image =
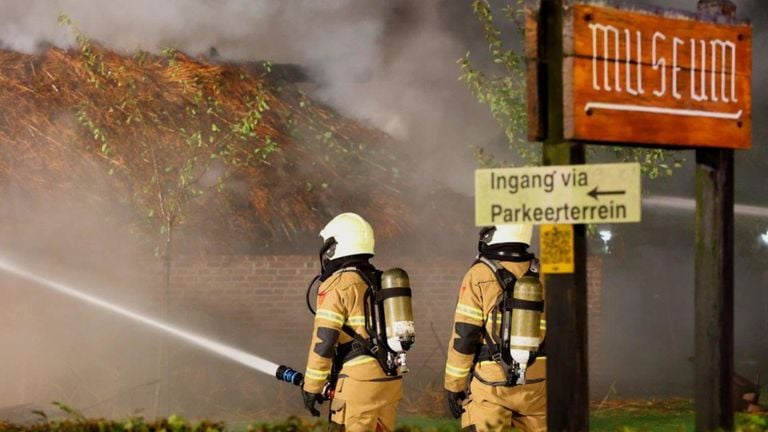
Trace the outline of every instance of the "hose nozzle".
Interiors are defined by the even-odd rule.
[[[304,378],[304,374],[284,365],[280,365],[277,369],[275,374],[277,379],[297,386],[303,386]]]

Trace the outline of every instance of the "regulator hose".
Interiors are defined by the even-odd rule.
[[[305,299],[306,300],[306,304],[308,308],[312,315],[315,315],[316,313],[312,306],[310,298],[310,295],[312,288],[322,275],[318,274],[319,275],[315,276],[307,287]]]

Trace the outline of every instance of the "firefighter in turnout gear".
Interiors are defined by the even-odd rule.
[[[479,253],[478,258],[465,275],[462,282],[455,313],[453,333],[448,348],[444,385],[450,412],[457,418],[461,417],[462,430],[471,431],[499,430],[512,427],[522,431],[546,431],[546,384],[544,380],[546,368],[543,347],[545,324],[543,317],[543,288],[538,281],[537,262],[533,254],[528,251],[532,235],[532,225],[514,224],[485,228],[480,232]]]
[[[360,431],[394,431],[396,410],[402,395],[402,373],[405,368],[405,352],[413,341],[413,320],[410,303],[410,287],[400,286],[388,296],[380,294],[389,290],[379,288],[391,281],[407,286],[407,274],[399,269],[393,275],[392,271],[380,272],[368,261],[374,254],[374,233],[368,222],[355,213],[343,213],[332,219],[320,233],[324,243],[320,253],[321,265],[320,284],[317,290],[316,311],[303,388],[305,407],[316,417],[320,413],[314,405],[330,398],[331,430]],[[398,328],[411,331],[399,339],[393,335],[387,344],[386,335],[379,337],[374,333],[384,324],[384,309],[377,307],[385,302],[401,306],[407,296],[407,310],[411,317],[395,317],[387,310],[387,318],[398,323]]]

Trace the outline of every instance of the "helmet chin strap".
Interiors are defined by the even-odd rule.
[[[359,254],[355,255],[341,257],[328,261],[325,265],[320,275],[319,280],[323,282],[336,272],[346,267],[355,267],[360,269],[364,267],[370,267],[369,259],[374,255],[368,254]]]
[[[478,246],[480,255],[487,258],[502,261],[522,262],[529,261],[535,258],[535,255],[528,251],[528,245],[524,243],[504,243],[489,245],[482,241],[480,241]]]
[[[326,267],[329,261],[331,261],[335,252],[336,245],[337,243],[334,237],[329,237],[324,243],[321,248],[319,252],[319,258],[321,269],[321,274],[325,272]]]
[[[482,228],[479,234],[479,250],[482,244],[487,244],[491,241],[496,230],[496,226],[491,226]]]

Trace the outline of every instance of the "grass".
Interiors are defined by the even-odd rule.
[[[621,431],[628,427],[636,431],[673,432],[694,431],[694,422],[692,414],[676,413],[634,413],[630,414],[619,412],[617,413],[595,413],[590,416],[590,430],[597,431]]]
[[[590,431],[599,432],[685,432],[694,431],[694,415],[689,402],[684,401],[670,402],[651,402],[639,401],[619,407],[614,406],[593,410],[590,415]],[[421,416],[402,416],[398,418],[397,432],[460,432],[459,421],[447,418],[436,418]],[[738,413],[736,419],[738,430],[744,432],[759,432],[768,431],[768,417],[753,416]],[[247,427],[243,426],[231,430],[245,431]],[[256,429],[256,431],[272,429]]]
[[[688,399],[674,398],[670,399],[618,400],[592,404],[590,415],[590,431],[599,432],[685,432],[694,431],[694,411],[692,401]],[[421,417],[401,417],[398,422],[398,427],[405,431],[412,430],[430,430],[436,432],[451,432],[460,430],[458,421],[448,419]],[[737,430],[745,432],[759,432],[768,431],[768,415],[750,415],[738,413],[736,417],[736,424]]]
[[[682,432],[694,431],[694,415],[692,411],[686,409],[674,410],[651,407],[644,409],[640,407],[630,407],[623,409],[609,409],[593,410],[590,415],[590,431],[599,432]],[[460,431],[458,420],[446,419],[436,419],[424,417],[404,417],[398,420],[398,430],[403,432],[408,431],[456,432]],[[768,417],[742,414],[737,414],[736,418],[737,430],[745,432],[759,432],[768,431]]]
[[[624,428],[629,427],[636,431],[673,432],[693,431],[694,415],[691,399],[658,399],[637,400],[626,400],[604,401],[599,404],[593,404],[590,415],[590,429],[597,431],[620,431]]]
[[[459,422],[460,421],[448,418],[436,418],[417,416],[404,416],[398,418],[397,426],[398,430],[403,432],[412,430],[414,431],[451,432],[460,431]]]

